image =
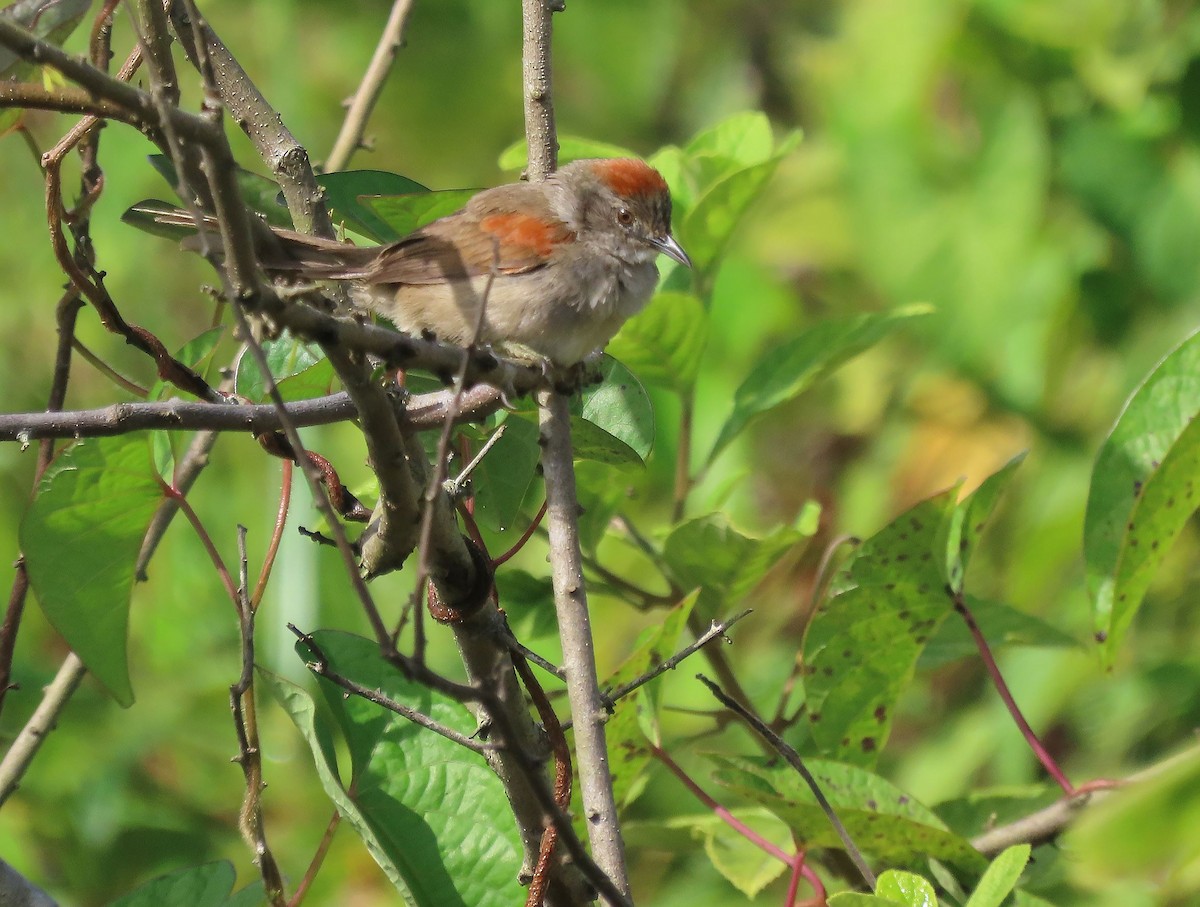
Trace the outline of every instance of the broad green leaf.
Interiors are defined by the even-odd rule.
[[[175,359],[202,374],[205,370],[205,364],[210,358],[225,331],[222,325],[205,331],[183,345],[174,355]],[[158,400],[170,395],[170,392],[174,390],[174,386],[157,379],[148,392],[148,400]]]
[[[264,341],[262,345],[270,371],[279,387],[281,394],[288,400],[300,399],[306,396],[319,396],[328,391],[332,381],[332,368],[318,345],[310,341],[301,341],[286,331],[278,337]],[[237,393],[255,402],[261,402],[268,399],[267,384],[255,357],[248,350],[239,361],[235,377],[235,385]],[[284,383],[292,381],[287,390],[291,393],[285,393]]]
[[[609,465],[622,466],[643,466],[644,462],[641,456],[625,442],[594,423],[579,416],[572,415],[570,420],[574,460],[589,460]]]
[[[711,514],[689,520],[676,526],[664,542],[663,556],[678,582],[686,588],[701,587],[717,593],[731,604],[739,600],[753,588],[786,551],[803,537],[798,531],[786,526],[761,539],[745,536],[733,528],[723,514]]]
[[[1015,471],[1026,455],[1021,453],[1009,461],[1006,465],[983,481],[974,491],[958,503],[946,525],[947,531],[945,546],[945,579],[955,594],[962,591],[969,562],[974,553],[986,524],[992,513],[1000,496],[1007,487]]]
[[[701,275],[711,273],[719,263],[741,220],[749,208],[762,194],[781,158],[782,154],[759,164],[735,171],[717,182],[701,195],[677,225],[675,233],[692,261],[694,270]]]
[[[635,158],[640,156],[624,147],[574,136],[560,136],[558,140],[558,162],[560,166],[574,160],[593,158]],[[498,162],[500,169],[506,171],[522,171],[528,164],[528,143],[523,139],[512,144],[502,152]]]
[[[327,204],[334,222],[378,242],[390,242],[411,231],[397,232],[375,209],[369,198],[377,196],[403,196],[428,193],[428,189],[419,183],[398,174],[375,170],[354,170],[322,174],[317,177],[317,181],[325,191]]]
[[[606,728],[616,800],[621,807],[627,807],[643,789],[646,769],[651,757],[645,740],[658,742],[657,715],[661,701],[661,684],[655,679],[615,704],[615,711]],[[647,630],[634,650],[617,671],[605,681],[605,691],[611,691],[636,679],[672,656],[679,647],[680,638],[698,597],[693,593],[668,612],[660,623]]]
[[[866,314],[819,323],[800,336],[766,354],[734,394],[733,410],[727,419],[708,458],[710,463],[757,416],[793,399],[835,368],[877,343],[900,325],[911,319],[928,314],[932,309],[923,305],[910,305],[882,314]]]
[[[879,875],[875,891],[876,895],[896,901],[910,907],[939,907],[936,893],[930,882],[921,876],[898,870],[888,870]]]
[[[608,352],[645,382],[662,386],[681,394],[695,382],[708,335],[709,317],[701,301],[691,294],[675,292],[660,292],[654,296],[646,309],[627,322],[607,347]]]
[[[1193,489],[1200,474],[1200,421],[1195,418],[1200,408],[1200,332],[1192,335],[1164,359],[1132,395],[1099,454],[1093,470],[1084,527],[1084,547],[1089,589],[1093,598],[1094,626],[1104,662],[1110,663],[1169,547],[1200,503]]]
[[[696,135],[685,147],[685,153],[689,156],[711,155],[726,159],[742,167],[749,167],[763,162],[772,156],[774,144],[770,122],[766,115],[758,111],[748,111],[735,114]]]
[[[236,878],[236,872],[229,861],[220,861],[179,870],[156,878],[110,903],[108,907],[226,907]]]
[[[44,614],[88,668],[123,707],[133,702],[127,662],[128,613],[135,565],[147,527],[162,499],[144,434],[81,441],[62,453],[50,466],[20,526],[20,540],[32,587]]]
[[[1028,844],[1019,844],[1008,848],[994,858],[967,901],[966,907],[999,907],[1013,890],[1029,861],[1032,847]]]
[[[705,851],[713,865],[728,881],[748,898],[753,899],[766,887],[787,871],[787,866],[774,856],[765,852],[719,817],[710,813],[669,818],[664,824],[670,829],[687,829],[693,838],[703,843]],[[793,848],[790,830],[779,818],[769,811],[761,808],[737,808],[729,811],[732,815],[786,852]],[[677,847],[676,852],[683,851],[684,847]],[[654,841],[647,841],[645,845],[652,845]]]
[[[524,895],[516,879],[522,856],[519,837],[502,786],[481,757],[362,698],[346,696],[341,688],[318,676],[317,685],[346,742],[352,768],[350,780],[339,779],[329,733],[309,696],[300,688],[262,672],[310,746],[323,788],[407,902],[422,907],[504,907],[521,901]],[[464,706],[409,680],[379,658],[377,643],[336,631],[319,631],[313,635],[336,671],[419,710],[444,725],[468,735],[475,731],[475,720]],[[307,657],[307,649],[297,645],[301,657]]]
[[[552,579],[547,575],[536,576],[520,568],[504,565],[497,569],[495,579],[500,603],[517,638],[528,641],[530,637],[547,636],[557,633],[557,626]]]
[[[639,380],[621,362],[605,354],[599,366],[602,382],[585,389],[580,396],[579,416],[630,447],[642,461],[648,456],[653,446],[655,426],[653,408],[649,397]]]
[[[1075,638],[1044,620],[1003,603],[983,599],[967,594],[965,598],[977,625],[993,651],[1005,646],[1020,646],[1042,648],[1069,648],[1081,645]],[[918,668],[929,670],[959,659],[978,655],[978,647],[962,619],[951,619],[944,622],[933,632],[919,658]]]
[[[527,419],[509,416],[497,430],[504,432],[499,440],[491,447],[472,475],[475,504],[475,517],[480,524],[495,532],[503,532],[509,528],[520,512],[521,505],[536,473],[540,455],[538,427]]]
[[[454,213],[463,207],[477,191],[472,189],[432,191],[418,194],[400,195],[364,196],[359,200],[387,224],[389,238],[399,238],[441,217]]]
[[[1091,889],[1102,890],[1125,881],[1156,879],[1156,893],[1163,904],[1195,904],[1200,896],[1200,837],[1192,832],[1200,826],[1200,747],[1193,747],[1159,765],[1152,776],[1105,795],[1102,802],[1091,804],[1061,838],[1062,847],[1071,857],[1069,867],[1072,877]]]
[[[838,762],[810,759],[805,763],[855,844],[864,852],[891,866],[920,866],[931,856],[967,873],[982,872],[987,862],[967,841],[947,829],[935,814],[886,780],[866,770]],[[843,843],[800,775],[788,765],[761,758],[710,755],[710,760],[718,767],[713,779],[719,784],[766,807],[786,822],[802,846],[842,849]]]
[[[953,608],[943,580],[944,523],[955,509],[953,489],[916,505],[862,544],[833,583],[829,595],[815,611],[802,643],[809,731],[821,752],[863,765],[873,764],[890,734],[894,704],[909,683],[922,648]]]
[[[857,892],[841,892],[830,896],[827,902],[829,907],[906,907],[905,903],[876,895]]]

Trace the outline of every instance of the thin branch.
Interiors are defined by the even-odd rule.
[[[747,609],[721,622],[713,621],[709,629],[689,645],[679,651],[669,659],[657,665],[649,671],[608,693],[608,697],[611,702],[616,702],[665,672],[676,668],[681,662],[713,641],[725,637],[725,633],[735,624],[752,613],[751,609]]]
[[[728,695],[714,682],[703,675],[697,675],[697,679],[706,685],[717,700],[740,717],[799,773],[842,842],[847,854],[858,869],[869,889],[874,891],[877,879],[814,777],[805,765],[798,752],[770,729],[767,724],[744,705]]]
[[[576,743],[581,794],[591,845],[597,862],[625,895],[630,891],[607,750],[605,730],[606,702],[598,680],[577,527],[578,503],[574,475],[568,397],[549,390],[539,394],[542,458],[548,508],[547,517],[555,604]]]
[[[421,712],[393,699],[377,689],[370,689],[332,669],[324,652],[313,638],[297,629],[294,624],[288,623],[288,628],[307,648],[312,659],[306,663],[309,669],[350,693],[372,702],[407,719],[412,722],[480,755],[494,748],[453,730]]]
[[[537,530],[545,516],[548,504],[544,500],[539,510],[521,536],[507,551],[492,559],[493,568],[500,566],[518,553],[525,545]]]
[[[288,904],[288,907],[300,907],[319,871],[332,844],[335,833],[341,819],[341,814],[336,808],[332,814],[320,841],[305,873]]]
[[[523,32],[523,74],[525,129],[528,148],[527,176],[532,182],[543,179],[556,169],[558,146],[552,97],[551,56],[552,14],[565,8],[563,0],[522,0]]]
[[[52,682],[46,687],[43,698],[0,762],[0,806],[2,806],[17,788],[21,779],[41,745],[57,725],[59,715],[82,680],[86,670],[81,660],[72,652],[67,655]]]
[[[354,153],[363,146],[363,136],[369,119],[385,83],[397,53],[403,45],[404,33],[413,4],[413,0],[395,0],[371,60],[360,84],[349,105],[347,113],[333,147],[325,163],[326,172],[335,172],[345,169]]]

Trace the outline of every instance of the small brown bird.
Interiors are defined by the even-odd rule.
[[[364,248],[287,231],[274,231],[280,241],[272,252],[263,252],[264,268],[309,279],[346,281],[353,300],[409,333],[430,333],[443,340],[464,345],[475,339],[480,305],[485,309],[478,340],[513,355],[535,354],[565,367],[602,348],[649,300],[658,282],[657,257],[662,253],[690,268],[690,260],[671,233],[671,197],[665,180],[654,168],[636,159],[596,159],[571,162],[542,182],[519,182],[481,191],[459,211],[438,220],[387,246]]]

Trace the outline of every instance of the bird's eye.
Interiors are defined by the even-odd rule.
[[[617,210],[616,217],[618,223],[623,226],[628,227],[633,223],[634,218],[631,212],[626,208],[622,207]]]

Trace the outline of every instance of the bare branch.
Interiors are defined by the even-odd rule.
[[[523,22],[523,71],[525,126],[528,154],[527,176],[532,182],[543,179],[556,169],[558,147],[552,98],[551,57],[552,13],[564,9],[563,0],[522,0]]]
[[[599,866],[610,876],[618,889],[628,896],[630,890],[609,764],[605,732],[606,702],[598,682],[577,527],[578,503],[575,486],[568,397],[548,390],[540,394],[542,460],[548,507],[547,517],[555,603],[576,744],[581,794],[593,853]]]
[[[366,125],[382,90],[399,49],[403,46],[404,33],[413,4],[413,0],[395,0],[372,58],[360,84],[351,101],[344,121],[325,164],[326,172],[335,172],[345,169],[354,153],[361,147]]]

